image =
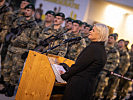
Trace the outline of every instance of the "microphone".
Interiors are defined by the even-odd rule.
[[[73,38],[65,39],[64,42],[67,42],[78,41],[82,39],[81,37],[77,37]]]

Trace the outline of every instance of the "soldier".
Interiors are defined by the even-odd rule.
[[[68,43],[68,49],[67,53],[65,57],[72,60],[76,60],[77,57],[80,53],[86,46],[85,40],[83,39],[80,33],[80,31],[82,23],[80,20],[74,20],[73,23],[72,29],[72,33],[67,34],[67,38],[72,38],[81,37],[81,40],[75,41]]]
[[[109,77],[108,73],[115,70],[119,63],[119,58],[120,56],[118,51],[114,46],[116,38],[114,34],[110,34],[108,38],[108,42],[105,48],[107,55],[107,61],[102,71],[100,72],[99,76],[98,80],[99,78],[98,82],[96,92],[95,94],[96,98],[101,98],[102,96],[103,91],[105,87],[106,85],[107,87]]]
[[[3,72],[4,72],[3,77],[4,75],[5,89],[4,87],[1,91],[0,89],[0,93],[5,93],[6,96],[13,96],[14,91],[15,87],[18,83],[18,80],[20,76],[20,71],[22,71],[25,59],[28,53],[28,50],[33,50],[35,47],[37,43],[37,35],[39,30],[39,26],[37,24],[35,20],[36,19],[32,17],[34,14],[35,9],[34,5],[30,4],[25,7],[25,17],[22,17],[16,20],[16,23],[14,21],[15,25],[17,23],[20,26],[18,31],[15,36],[11,39],[11,44],[9,45],[7,54],[5,60]]]
[[[117,33],[113,33],[116,37],[115,47],[118,48],[118,34]]]
[[[130,55],[130,60],[132,70],[133,68],[133,43],[131,46],[131,49],[129,53]],[[133,90],[132,88],[132,92],[129,100],[132,100],[133,98]],[[131,74],[129,75],[133,75],[133,71],[129,73]],[[133,80],[133,77],[132,78]]]
[[[0,0],[0,48],[2,48],[4,43],[5,43],[5,37],[8,32],[9,31],[12,24],[12,13],[9,7],[6,3],[5,0]],[[3,71],[3,65],[1,68],[1,82],[3,79],[3,75],[2,77]],[[4,53],[2,51],[1,56],[1,65],[4,63],[2,63],[4,59],[4,58],[2,54]]]
[[[14,11],[11,17],[13,19],[7,18],[9,19],[6,19],[7,22],[10,26],[10,22],[12,24],[15,20],[22,16],[24,16],[24,11],[25,11],[24,7],[30,3],[30,0],[22,0],[21,4],[20,5],[20,9],[16,11]],[[12,35],[11,30],[7,31],[9,32],[6,37],[7,38],[9,39],[9,40],[6,40],[3,45],[1,52],[2,52],[2,56],[1,54],[2,59],[1,63],[3,64],[5,57],[7,53],[7,49],[10,43],[10,38],[12,37]],[[4,0],[4,1],[5,1],[6,0]]]
[[[14,12],[13,16],[14,14],[13,18],[13,22],[14,21],[18,18],[22,16],[24,16],[25,9],[24,9],[30,2],[31,4],[31,0],[21,0],[20,9],[15,11]]]
[[[130,58],[129,54],[126,49],[125,44],[125,40],[122,39],[118,41],[118,50],[120,54],[120,62],[118,66],[114,72],[118,73],[119,74],[124,76],[128,70],[128,69],[130,65]],[[112,76],[111,77],[109,80],[109,83],[107,87],[104,89],[104,94],[103,92],[104,98],[105,100],[110,99],[112,99],[116,90],[116,89],[119,85],[120,79],[118,77]],[[116,99],[118,100],[120,98]]]
[[[82,22],[81,29],[80,28],[80,33],[84,33],[85,29],[85,26],[88,24],[86,22]]]
[[[53,25],[55,14],[55,12],[51,10],[48,10],[45,14],[45,21],[39,24],[39,25],[43,31],[46,30],[47,31],[49,27],[51,27]]]
[[[65,31],[66,29],[67,33],[71,33],[72,31],[72,25],[73,19],[69,17],[68,16],[65,20],[65,24],[64,29]],[[68,31],[67,32],[67,30],[68,30]]]
[[[64,31],[62,26],[61,26],[64,21],[65,17],[64,13],[60,13],[62,12],[58,13],[55,15],[54,23],[55,24],[50,27],[49,28],[46,32],[45,28],[42,32],[42,33],[39,34],[39,38],[38,41],[39,45],[42,45],[43,51],[47,50],[57,45],[62,44],[64,39],[67,39],[66,35],[64,35]],[[67,49],[67,48],[66,44],[62,45],[61,46],[49,51],[48,53],[64,57],[66,53]],[[46,42],[47,44],[48,45],[44,45],[44,43],[42,42]],[[41,49],[38,50],[41,51]],[[52,38],[49,38],[50,37]],[[48,38],[50,39],[47,39]]]
[[[86,45],[87,47],[89,45],[91,41],[90,41],[88,37],[89,33],[89,32],[92,28],[92,26],[88,24],[86,24],[86,26],[84,28],[84,33],[81,33],[82,37],[85,39]]]
[[[115,99],[117,100],[121,100],[125,98],[128,92],[128,90],[132,83],[132,81],[126,80],[125,79],[121,79],[120,82],[116,92],[117,92],[117,97]],[[132,44],[131,50],[129,54],[130,54],[130,66],[126,74],[124,76],[130,78],[130,79],[133,79],[133,45]],[[127,48],[126,48],[127,49]],[[127,50],[128,51],[128,50]]]

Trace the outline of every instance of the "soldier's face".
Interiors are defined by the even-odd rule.
[[[45,18],[45,21],[48,22],[53,22],[54,20],[54,16],[50,14],[47,14]]]
[[[22,1],[20,5],[20,8],[23,9],[29,4],[29,3],[30,2]]]
[[[118,41],[118,47],[121,48],[125,47],[125,42],[124,41],[120,41],[119,43]]]
[[[84,33],[89,34],[90,27],[85,27],[84,32]]]
[[[72,22],[67,22],[66,25],[66,29],[72,29]]]
[[[73,23],[72,28],[72,32],[77,33],[75,32],[79,32],[80,28],[79,24],[75,23]]]
[[[115,40],[113,36],[109,36],[108,39],[108,43],[110,44],[115,43]]]
[[[54,24],[57,25],[61,25],[63,22],[63,20],[61,16],[56,16],[54,19]]]
[[[38,12],[35,13],[35,18],[37,19],[41,19],[41,14]]]
[[[0,7],[4,5],[5,1],[6,0],[1,0],[0,5]]]
[[[89,32],[89,34],[88,38],[92,41],[97,41],[98,40],[100,36],[98,31],[96,27],[94,25],[93,29]]]
[[[26,9],[25,12],[25,16],[28,17],[32,16],[33,14],[33,10],[31,9]]]

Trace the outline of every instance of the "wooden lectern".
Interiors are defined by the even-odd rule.
[[[22,76],[20,82],[15,99],[16,100],[49,100],[51,95],[52,90],[55,82],[55,76],[53,70],[51,66],[51,63],[65,63],[69,66],[71,66],[74,62],[74,61],[61,57],[53,55],[50,55],[46,56],[45,54],[41,54],[33,51],[29,51],[29,52],[25,65]]]

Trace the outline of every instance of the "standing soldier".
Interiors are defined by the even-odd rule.
[[[107,55],[107,61],[103,69],[104,70],[100,72],[99,76],[98,80],[99,78],[96,91],[95,95],[97,99],[102,97],[103,89],[104,91],[105,86],[107,86],[109,78],[109,77],[108,73],[115,70],[119,63],[119,58],[120,56],[118,51],[114,46],[116,38],[114,34],[110,34],[108,38],[108,42],[105,48]]]
[[[19,18],[19,17],[24,16],[24,11],[25,11],[24,7],[30,3],[30,0],[22,0],[22,1],[20,5],[20,9],[16,11],[13,12],[12,17],[12,21],[10,18],[6,19],[7,22],[10,26],[10,22],[12,25],[13,22]],[[7,31],[10,33],[8,34],[7,34],[6,38],[8,38],[9,40],[6,40],[3,45],[1,52],[2,52],[1,56],[2,58],[1,63],[3,64],[7,51],[7,49],[10,43],[10,40],[11,36],[13,35],[11,32],[11,30]],[[4,1],[5,1],[6,0],[4,0]],[[3,66],[3,65],[2,64],[2,66]]]
[[[133,69],[133,44],[131,45],[131,49],[129,53],[130,54],[130,63],[131,63],[131,67]],[[132,89],[132,92],[131,94],[129,100],[132,100],[133,99],[133,89]],[[133,70],[132,73],[129,74],[133,75]],[[132,79],[133,79],[133,76]],[[133,87],[132,87],[133,88]]]
[[[86,45],[87,47],[89,45],[91,41],[90,40],[88,37],[89,36],[89,32],[92,28],[92,26],[88,24],[87,23],[84,27],[84,33],[81,33],[83,38],[85,39]]]
[[[8,32],[9,31],[12,24],[12,13],[9,7],[9,5],[8,7],[5,1],[6,0],[0,0],[0,50],[2,48],[4,43],[5,43],[5,37]],[[3,71],[3,67],[1,67],[1,82],[3,79],[3,75],[2,77]],[[3,56],[1,55],[2,54],[4,53],[0,53],[1,56],[2,56],[1,59],[2,62],[3,61]],[[2,64],[2,63],[1,61],[1,66]]]
[[[50,10],[46,12],[45,15],[45,21],[40,24],[39,25],[43,31],[45,30],[49,30],[47,29],[52,26],[54,21],[55,13],[54,11]]]
[[[124,76],[128,70],[128,69],[130,65],[130,58],[129,54],[126,49],[125,44],[125,40],[122,39],[118,41],[118,50],[120,54],[120,62],[118,66],[114,72],[118,73],[119,74]],[[120,79],[118,77],[112,76],[110,77],[112,78],[110,78],[108,86],[104,89],[104,94],[103,92],[104,98],[105,100],[110,99],[112,99],[114,95],[114,93],[115,93],[117,88],[119,85]],[[119,99],[120,98],[116,99],[119,100]]]
[[[126,80],[125,79],[121,79],[120,82],[116,92],[117,92],[117,97],[115,98],[115,100],[121,100],[125,98],[128,92],[129,87],[132,85],[132,81]],[[130,54],[130,66],[126,74],[123,76],[128,77],[128,78],[133,79],[133,45],[131,46],[131,51],[129,53]],[[127,49],[127,48],[126,48]],[[128,50],[127,50],[128,51]]]
[[[85,40],[83,39],[80,33],[80,31],[82,23],[80,20],[74,20],[73,23],[72,29],[72,33],[67,34],[67,38],[72,38],[81,37],[81,40],[75,41],[68,43],[68,48],[67,53],[65,57],[72,60],[76,60],[76,59],[80,53],[86,46]]]
[[[60,13],[62,12],[58,13],[55,15],[54,24],[50,27],[49,28],[46,32],[45,28],[39,35],[38,43],[43,46],[43,51],[48,50],[49,49],[57,45],[62,44],[64,39],[67,39],[66,35],[64,35],[64,31],[62,26],[61,26],[64,21],[65,17],[64,13]],[[65,43],[64,45],[62,45],[54,49],[49,51],[48,53],[64,57],[67,51],[67,47]],[[42,51],[42,50],[39,49],[39,51]],[[52,38],[49,38],[50,37]],[[45,45],[46,44],[48,45]]]
[[[38,29],[39,27],[36,22],[35,19],[36,18],[31,17],[34,15],[34,11],[35,11],[34,5],[30,4],[25,7],[25,17],[22,17],[16,20],[16,24],[17,23],[19,27],[17,27],[18,31],[15,36],[11,39],[11,44],[9,45],[7,54],[5,60],[3,72],[4,72],[3,77],[4,75],[5,89],[4,87],[1,91],[0,89],[0,93],[5,93],[5,95],[10,97],[13,96],[14,91],[15,87],[18,83],[18,80],[20,76],[20,72],[22,71],[25,59],[28,53],[28,50],[33,50],[35,47],[37,43],[36,40],[37,40],[37,36],[39,29]]]
[[[72,31],[72,25],[73,19],[69,17],[68,16],[65,20],[65,25],[64,30],[68,32],[65,33],[71,33]]]
[[[13,22],[14,21],[18,18],[22,16],[24,16],[25,9],[24,9],[30,2],[31,4],[31,0],[21,0],[20,9],[15,11],[14,12],[13,16],[14,14],[13,18]]]

